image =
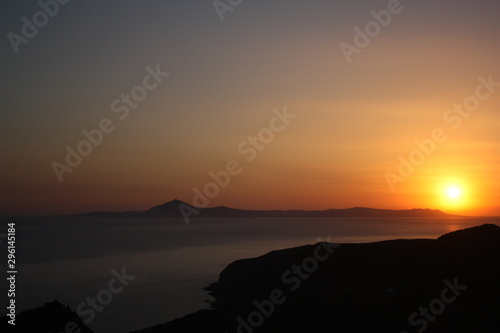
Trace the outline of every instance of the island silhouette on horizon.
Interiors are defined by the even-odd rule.
[[[123,212],[101,211],[77,214],[76,216],[105,217],[150,217],[173,218],[184,218],[183,214],[189,214],[191,218],[352,218],[401,218],[405,217],[422,218],[420,217],[433,218],[464,217],[464,216],[449,214],[437,209],[421,209],[421,208],[398,210],[357,207],[342,209],[308,210],[249,210],[232,208],[224,206],[220,206],[203,208],[191,205],[180,200],[176,199],[150,208],[144,211],[127,211]]]

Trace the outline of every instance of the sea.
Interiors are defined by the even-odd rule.
[[[229,264],[235,260],[260,256],[272,251],[325,241],[337,243],[361,243],[395,239],[434,239],[448,232],[488,223],[500,224],[500,218],[386,218],[264,219],[193,219],[188,225],[182,219],[69,217],[23,217],[3,218],[0,233],[7,233],[7,222],[16,222],[16,298],[17,312],[37,307],[55,299],[75,310],[80,308],[82,318],[95,333],[122,333],[142,329],[170,321],[201,309],[209,308],[211,298],[202,288],[218,280],[219,273]],[[7,249],[6,238],[0,238],[2,254],[2,270],[6,272]],[[6,279],[1,279],[2,292],[7,290]]]

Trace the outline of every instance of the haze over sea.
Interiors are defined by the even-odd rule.
[[[339,243],[369,242],[401,238],[436,238],[443,234],[456,230],[486,223],[500,224],[500,218],[393,218],[267,219],[202,219],[192,220],[189,226],[179,219],[140,218],[34,217],[8,219],[17,222],[18,295],[17,302],[19,311],[39,306],[55,299],[70,306],[74,310],[89,297],[95,297],[100,290],[107,287],[112,275],[110,270],[125,268],[127,274],[135,276],[134,280],[112,299],[88,326],[97,333],[127,332],[165,322],[203,308],[209,308],[205,300],[211,299],[202,288],[217,280],[221,270],[235,260],[262,255],[269,251],[316,243],[319,236],[324,240],[330,235],[332,242]]]

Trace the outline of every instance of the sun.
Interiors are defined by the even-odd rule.
[[[461,196],[462,192],[460,188],[456,187],[451,187],[447,189],[447,194],[449,198],[453,199],[457,199]]]
[[[465,177],[450,177],[436,181],[433,191],[434,204],[440,209],[448,213],[455,213],[460,214],[473,208],[476,204],[474,193],[477,193],[477,190],[471,182]]]

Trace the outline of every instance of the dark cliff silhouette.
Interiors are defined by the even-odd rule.
[[[84,323],[80,318],[77,313],[73,312],[69,307],[66,307],[57,301],[53,301],[40,307],[24,311],[17,315],[15,321],[15,326],[8,323],[10,317],[1,317],[0,332],[25,333],[53,333],[68,332],[93,333]]]
[[[180,207],[188,214],[190,219],[197,218],[324,218],[345,217],[362,218],[366,217],[373,218],[387,218],[420,217],[437,218],[456,217],[456,215],[450,215],[438,210],[424,209],[396,210],[378,209],[359,207],[344,209],[310,210],[312,211],[298,210],[242,210],[223,206],[206,208],[198,208],[178,200],[171,201],[151,208],[145,211],[113,212],[95,212],[80,214],[77,216],[100,217],[150,217],[173,218],[183,218]]]
[[[271,252],[261,257],[236,261],[221,272],[218,282],[206,288],[214,298],[212,309],[202,310],[173,321],[136,332],[141,333],[172,332],[242,333],[265,332],[319,332],[386,333],[390,332],[467,333],[500,333],[500,227],[490,224],[445,234],[437,239],[396,240],[362,244],[343,244],[337,247],[324,243]],[[294,265],[301,267],[301,272],[293,271]]]

